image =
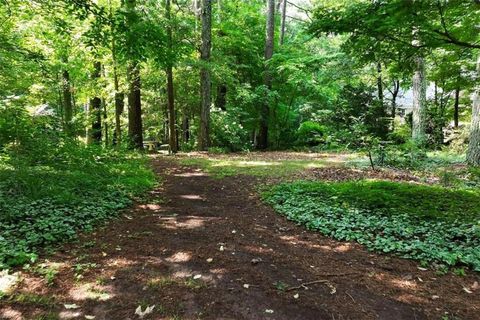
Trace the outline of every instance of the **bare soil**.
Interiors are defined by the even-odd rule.
[[[78,243],[63,246],[57,253],[48,257],[48,261],[60,263],[60,268],[51,285],[37,273],[23,272],[24,279],[13,298],[0,300],[0,319],[94,319],[98,320],[139,319],[135,312],[138,306],[155,306],[154,311],[143,319],[384,319],[388,320],[439,319],[480,319],[480,290],[474,290],[478,275],[456,276],[451,274],[440,276],[431,271],[419,269],[417,262],[369,252],[358,244],[334,241],[289,222],[260,201],[257,190],[266,181],[259,178],[242,176],[213,179],[199,169],[180,165],[165,158],[157,158],[153,160],[154,169],[163,180],[162,186],[120,216],[92,234],[83,235]],[[318,178],[327,179],[330,175],[325,171],[317,171]],[[356,174],[345,171],[349,179]],[[342,176],[341,171],[334,171],[335,176]],[[40,296],[48,300],[37,301]]]

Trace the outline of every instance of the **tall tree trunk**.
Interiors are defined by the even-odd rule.
[[[187,114],[185,114],[183,115],[182,124],[182,135],[183,141],[184,143],[188,143],[190,139],[190,138],[189,119]]]
[[[377,67],[377,82],[378,98],[382,107],[384,106],[384,95],[383,90],[382,71],[382,67],[381,62],[377,62],[376,69]]]
[[[426,143],[426,115],[427,111],[426,100],[426,89],[425,66],[424,58],[422,56],[418,56],[414,58],[415,64],[415,69],[413,77],[413,93],[412,128],[412,139],[417,143],[421,145]]]
[[[169,143],[170,149],[172,153],[177,153],[178,149],[177,148],[176,133],[175,135],[176,127],[175,111],[174,102],[174,93],[173,72],[172,67],[168,66],[166,70],[167,78],[167,93],[168,107],[169,129]]]
[[[267,0],[267,9],[266,30],[266,34],[265,51],[264,55],[265,61],[267,61],[272,58],[274,49],[274,40],[275,18],[275,0]],[[260,124],[258,142],[258,149],[267,149],[268,145],[268,126],[269,114],[270,110],[268,101],[264,101],[260,114]],[[272,85],[272,79],[270,71],[266,66],[265,72],[264,83],[268,90],[270,90]]]
[[[208,64],[210,60],[211,50],[211,25],[212,5],[211,0],[202,0],[202,36],[201,55],[202,65],[200,73],[201,95],[200,131],[199,133],[198,146],[200,150],[207,150],[210,144],[209,129],[211,97],[211,77]]]
[[[459,124],[459,107],[460,93],[460,89],[458,86],[455,90],[454,110],[454,128],[458,128]]]
[[[136,149],[143,149],[143,134],[141,102],[141,88],[140,67],[139,62],[132,58],[127,67],[127,76],[129,85],[128,104],[128,134],[130,147]],[[129,26],[133,23],[132,18],[135,14],[136,0],[125,0],[127,10],[130,14],[130,18],[127,18],[127,25]]]
[[[72,97],[70,80],[70,76],[68,70],[64,70],[62,74],[62,83],[63,95],[64,117],[64,130],[67,136],[73,137],[75,136],[72,123],[73,113]]]
[[[95,95],[90,101],[90,111],[91,109],[93,120],[92,118],[91,133],[91,141],[94,143],[100,143],[102,139],[102,127],[101,123],[102,115],[102,107],[101,98]],[[101,63],[98,61],[94,61],[94,70],[92,74],[92,80],[94,81],[98,80],[101,76]]]
[[[477,80],[475,91],[472,100],[472,116],[470,136],[469,140],[469,144],[467,154],[467,162],[471,165],[480,166],[480,85]],[[477,59],[477,76],[480,77],[480,54]]]
[[[173,70],[172,61],[167,61],[168,65],[166,69],[167,81],[168,119],[169,117],[169,141],[170,151],[173,153],[177,153],[178,149],[176,130],[176,126],[174,98],[174,93]],[[166,19],[169,24],[167,28],[167,44],[170,58],[168,59],[172,59],[173,47],[173,34],[171,22],[171,0],[166,0],[165,4],[166,14]]]
[[[114,37],[112,39],[111,48],[113,67],[114,88],[115,94],[115,129],[113,139],[113,145],[121,145],[121,116],[124,111],[124,93],[119,91],[119,86],[118,71],[116,55],[116,43]],[[110,10],[110,16],[112,13]]]
[[[393,80],[393,91],[391,92],[392,94],[391,109],[392,127],[392,131],[396,130],[395,129],[395,123],[396,111],[397,103],[396,103],[398,95],[400,88],[400,81],[398,80]]]
[[[129,122],[128,127],[128,131],[130,146],[135,149],[143,149],[143,136],[142,121],[141,98],[141,83],[139,65],[135,62],[131,62],[127,69],[129,85],[128,106],[128,116]]]
[[[281,20],[281,26],[280,41],[280,45],[283,45],[286,31],[286,18],[287,4],[287,0],[283,0],[282,2],[282,6],[281,15],[282,13]]]
[[[215,106],[218,108],[223,111],[226,111],[226,105],[227,99],[226,101],[227,91],[227,86],[224,84],[219,84],[217,87],[217,92],[215,102]]]
[[[104,136],[105,143],[105,147],[108,147],[110,142],[109,139],[109,130],[108,119],[107,108],[107,104],[104,98],[102,98],[101,101],[102,101],[103,117]]]

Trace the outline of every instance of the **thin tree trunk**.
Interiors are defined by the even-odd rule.
[[[95,95],[90,101],[90,109],[92,113],[93,118],[91,128],[91,141],[94,143],[100,143],[102,139],[102,126],[101,122],[102,116],[102,107],[101,98]],[[92,80],[94,81],[98,80],[101,76],[101,63],[98,61],[94,61],[94,70],[92,76]]]
[[[376,69],[377,67],[377,82],[378,98],[380,102],[382,107],[384,106],[384,95],[383,90],[382,71],[382,66],[380,62],[377,62]]]
[[[177,148],[176,133],[175,135],[176,127],[175,113],[174,100],[174,91],[173,74],[172,67],[168,66],[166,70],[167,78],[167,98],[169,125],[169,143],[170,149],[172,153],[177,153],[178,149]]]
[[[178,149],[176,129],[175,108],[174,93],[173,70],[172,61],[167,61],[168,65],[166,69],[167,81],[167,98],[169,125],[169,141],[170,151],[173,153],[177,153]],[[169,24],[167,28],[167,44],[170,56],[170,59],[172,59],[173,45],[173,38],[171,20],[171,0],[166,0],[165,4],[166,14],[166,19]]]
[[[74,137],[74,133],[72,121],[73,115],[72,95],[71,91],[70,78],[69,72],[65,69],[62,74],[63,101],[64,111],[64,130],[67,136]]]
[[[283,0],[282,3],[282,8],[281,15],[282,13],[281,20],[281,26],[280,41],[280,45],[283,45],[286,31],[286,18],[287,4],[287,0]]]
[[[119,86],[118,71],[116,55],[116,43],[114,37],[112,39],[111,48],[113,64],[113,76],[114,80],[115,100],[115,128],[113,141],[113,145],[121,145],[121,116],[124,110],[124,93],[119,91]]]
[[[458,128],[459,126],[459,103],[460,93],[460,89],[458,86],[455,90],[454,110],[454,128]]]
[[[217,87],[217,93],[215,102],[215,106],[221,110],[224,111],[226,111],[226,105],[227,99],[226,101],[227,90],[227,86],[224,84],[219,84]]]
[[[199,150],[207,150],[210,145],[209,129],[211,97],[211,77],[208,64],[210,60],[211,50],[211,23],[212,5],[211,0],[202,0],[202,36],[201,55],[202,65],[200,73],[201,97],[200,129],[198,143]]]
[[[417,143],[421,145],[426,142],[426,89],[425,66],[424,58],[418,55],[415,59],[415,71],[413,77],[413,96],[412,131],[412,139]]]
[[[395,129],[395,124],[396,110],[397,104],[396,102],[400,88],[400,81],[398,80],[394,80],[393,83],[394,89],[393,87],[392,96],[391,114],[392,120],[392,131],[396,130]]]
[[[188,115],[184,114],[183,116],[182,123],[182,133],[183,143],[188,143],[190,138],[189,124],[189,120]]]
[[[105,143],[105,147],[108,147],[110,142],[109,141],[109,128],[108,121],[107,106],[106,102],[104,98],[102,98],[101,101],[102,101],[103,117],[104,136]]]
[[[264,53],[265,62],[272,58],[274,49],[274,39],[275,17],[275,0],[267,0],[267,8],[266,31],[265,54]],[[265,101],[262,106],[260,114],[260,124],[258,142],[258,149],[267,149],[268,145],[268,130],[269,106],[269,102]],[[270,90],[272,85],[272,80],[270,71],[266,66],[264,81],[264,83],[268,90]]]
[[[471,165],[480,166],[480,85],[477,80],[477,83],[474,94],[472,100],[472,119],[468,150],[467,153],[467,162]],[[477,59],[477,76],[480,76],[480,54]]]

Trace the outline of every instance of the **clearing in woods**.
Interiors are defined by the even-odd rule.
[[[335,241],[300,227],[277,214],[259,199],[258,188],[277,179],[261,173],[276,168],[259,165],[255,175],[231,175],[201,169],[198,165],[207,159],[174,161],[166,157],[156,157],[151,161],[163,184],[114,220],[92,234],[83,235],[78,243],[65,245],[56,254],[48,256],[45,264],[35,272],[27,272],[11,298],[0,300],[0,318],[5,319],[139,319],[138,308],[156,307],[143,319],[406,319],[479,319],[480,295],[464,291],[477,279],[473,274],[461,277],[450,274],[439,276],[435,272],[419,268],[417,262],[369,252],[358,244]],[[287,170],[296,171],[302,162],[307,167],[326,167],[317,171],[317,179],[350,179],[359,174],[348,170],[331,168],[345,159],[337,155],[305,162],[309,156],[297,158],[293,155]],[[393,174],[384,178],[395,180],[416,179],[407,175]],[[261,156],[264,162],[279,156],[265,153]],[[237,161],[239,173],[248,166]]]

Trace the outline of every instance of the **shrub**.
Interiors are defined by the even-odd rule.
[[[326,128],[318,123],[311,121],[302,122],[297,131],[297,143],[300,145],[312,146],[316,146],[324,142],[324,136]]]

